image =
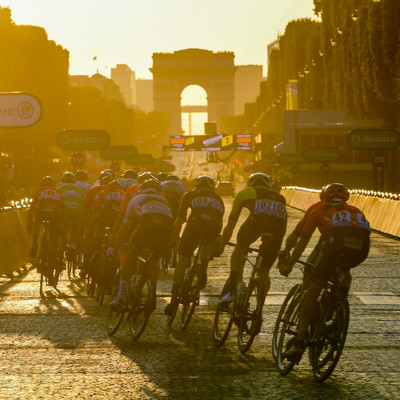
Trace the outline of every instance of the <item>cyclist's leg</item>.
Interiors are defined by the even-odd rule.
[[[39,232],[40,234],[41,219],[35,217],[35,220],[33,224],[32,237],[32,244],[30,252],[30,257],[35,258],[37,257],[37,251]]]
[[[178,304],[178,298],[179,292],[184,280],[184,276],[186,268],[190,266],[191,260],[192,255],[198,244],[199,240],[199,235],[194,224],[187,223],[185,228],[180,241],[178,251],[178,261],[174,271],[172,291],[171,292],[171,301],[166,307],[164,311],[168,315],[175,309]]]
[[[212,227],[207,227],[201,239],[201,246],[200,259],[201,267],[198,273],[198,280],[197,285],[199,290],[201,290],[206,286],[207,280],[207,269],[209,261],[212,259],[217,245],[220,231],[220,227],[215,227],[215,229]]]

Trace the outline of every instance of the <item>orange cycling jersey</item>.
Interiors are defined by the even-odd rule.
[[[370,226],[363,213],[358,208],[344,203],[336,204],[330,204],[322,200],[319,204],[317,203],[312,206],[313,210],[308,215],[302,224],[299,233],[305,237],[310,237],[316,228],[318,228],[322,234],[330,233],[334,228],[343,227],[347,227],[366,230],[370,231]]]
[[[318,202],[311,205],[306,211],[303,217],[298,223],[296,226],[294,231],[299,234],[300,234],[303,228],[303,227],[312,211],[313,211],[321,205],[322,201],[318,201]]]
[[[114,212],[115,211],[119,211],[120,207],[126,193],[122,189],[114,188],[105,188],[99,195],[94,207],[95,210],[99,210],[103,208],[109,203]]]
[[[65,209],[65,205],[62,192],[58,188],[54,187],[48,187],[44,188],[41,188],[37,190],[33,196],[31,207],[32,210],[45,211],[52,211],[63,210]]]
[[[90,209],[90,210],[94,208],[97,201],[101,192],[105,189],[105,187],[100,185],[96,185],[91,188],[87,193],[84,201],[83,208],[86,209]]]
[[[138,193],[142,185],[141,183],[136,183],[130,186],[129,186],[125,193],[125,196],[122,202],[120,209],[120,213],[119,218],[124,216],[128,207],[128,205],[131,199],[135,197]]]

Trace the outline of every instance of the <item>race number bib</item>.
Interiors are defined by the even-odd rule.
[[[363,214],[359,213],[357,215],[357,222],[359,227],[366,230],[370,231],[370,226],[368,221]]]
[[[347,211],[341,211],[335,213],[332,218],[332,223],[333,227],[351,227],[351,213]]]
[[[260,199],[255,202],[254,214],[256,215],[263,214],[272,216],[284,219],[286,218],[286,208],[282,203],[276,202],[266,199]]]

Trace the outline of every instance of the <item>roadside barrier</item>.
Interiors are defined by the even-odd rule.
[[[26,215],[27,211],[26,207],[30,204],[28,199],[17,202],[11,202],[9,206],[2,207],[0,210],[0,275],[4,275],[11,276],[12,272],[20,269],[25,263],[29,261],[30,237],[26,230]]]
[[[363,212],[370,223],[372,229],[387,234],[400,238],[400,194],[388,193],[364,190],[350,190],[351,196],[348,203],[358,208]],[[310,205],[319,201],[319,191],[314,189],[310,189],[298,187],[284,187],[281,193],[286,199],[288,205],[301,210],[305,211]]]

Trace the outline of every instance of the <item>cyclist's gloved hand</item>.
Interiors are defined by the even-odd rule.
[[[114,248],[112,247],[108,247],[106,251],[107,256],[109,257],[113,257],[114,255]]]
[[[291,272],[293,267],[289,266],[289,264],[290,252],[288,252],[284,250],[280,250],[278,253],[278,263],[277,267],[282,275],[287,277]]]
[[[215,257],[220,257],[224,251],[224,247],[226,246],[223,246],[219,245],[214,254]]]

